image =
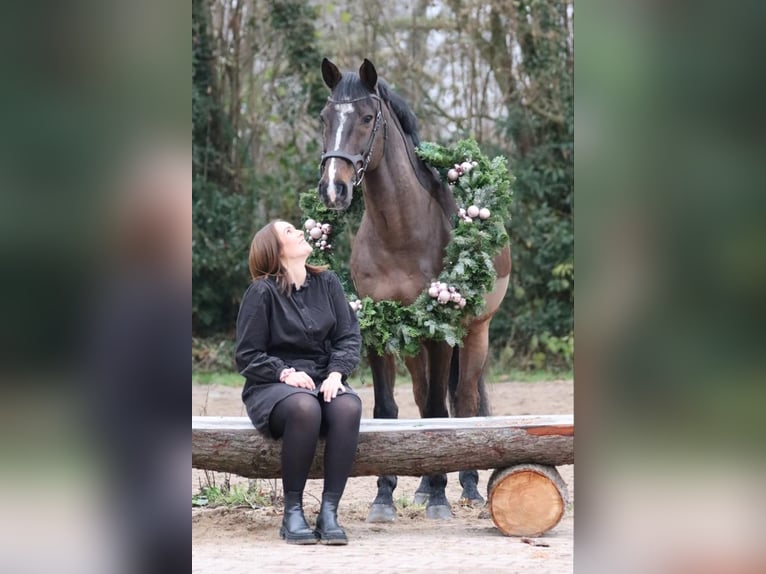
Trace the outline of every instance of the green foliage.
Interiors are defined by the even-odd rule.
[[[194,374],[227,372],[236,369],[234,360],[235,352],[235,342],[230,338],[206,338],[192,337],[192,370]],[[201,383],[204,384],[211,382],[207,377],[202,377]],[[241,384],[241,377],[238,376],[239,380],[237,384]]]
[[[257,134],[234,133],[231,122],[233,106],[240,107],[242,94],[224,94],[225,85],[219,85],[218,63],[220,56],[211,37],[210,6],[206,0],[193,0],[192,58],[193,238],[193,291],[192,310],[193,334],[203,336],[231,331],[235,323],[239,301],[249,281],[247,258],[250,241],[255,230],[277,217],[295,221],[299,215],[297,190],[306,188],[316,181],[317,142],[299,143],[297,134],[303,129],[296,124],[305,117],[306,109],[303,102],[308,98],[310,113],[317,112],[323,103],[325,89],[318,75],[309,73],[321,59],[316,48],[313,27],[316,11],[303,2],[287,0],[270,0],[270,25],[278,34],[289,65],[272,69],[278,75],[272,79],[276,92],[283,88],[291,95],[277,111],[295,130],[277,144],[269,142],[263,155],[263,165],[253,165],[252,150]]]
[[[511,188],[512,178],[508,171],[506,159],[499,157],[490,160],[481,152],[477,143],[469,138],[450,148],[427,142],[422,143],[417,151],[422,159],[435,167],[446,181],[448,170],[464,162],[475,162],[474,166],[450,186],[459,208],[473,206],[489,208],[490,217],[484,220],[477,218],[471,222],[454,216],[451,240],[446,249],[442,274],[431,280],[446,284],[462,295],[467,303],[462,307],[454,303],[440,304],[425,291],[409,306],[393,301],[374,301],[366,296],[362,302],[362,308],[357,311],[364,344],[379,354],[388,353],[411,355],[419,352],[420,341],[424,339],[444,340],[452,345],[459,344],[465,333],[466,319],[482,312],[484,304],[483,297],[491,289],[496,277],[492,260],[509,239],[504,225],[512,200]],[[362,199],[356,199],[350,214],[342,215],[323,207],[315,192],[302,195],[301,202],[306,218],[332,224],[332,235],[339,234],[347,224],[348,219],[361,217]],[[332,250],[315,249],[311,262],[336,267]],[[348,295],[350,302],[358,299],[353,295]],[[346,293],[352,293],[346,282]]]
[[[227,480],[223,485],[212,485],[202,486],[198,493],[192,496],[192,507],[208,507],[212,508],[220,506],[247,506],[253,509],[260,508],[271,505],[271,500],[267,493],[266,494],[256,481],[253,486],[246,487],[240,484],[231,485]]]
[[[518,360],[533,369],[542,365],[572,367],[574,351],[574,228],[573,213],[574,191],[574,126],[572,69],[566,53],[566,45],[559,27],[561,6],[555,3],[521,2],[521,6],[531,14],[529,19],[519,21],[519,35],[523,57],[519,69],[536,91],[535,98],[555,105],[556,115],[519,98],[510,102],[507,119],[499,124],[508,139],[516,144],[510,158],[516,180],[514,187],[515,196],[511,211],[513,223],[509,225],[514,267],[510,292],[490,325],[490,338],[496,350],[513,346]]]

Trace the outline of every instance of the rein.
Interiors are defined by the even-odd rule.
[[[320,171],[324,169],[324,165],[328,158],[340,158],[350,162],[352,166],[356,169],[354,177],[353,186],[357,187],[361,185],[374,150],[375,141],[376,135],[380,127],[382,118],[382,101],[375,93],[370,95],[348,100],[334,100],[328,97],[328,102],[336,104],[352,103],[369,98],[374,98],[378,104],[378,109],[372,131],[366,146],[367,151],[361,154],[351,155],[339,149],[323,153],[320,160]],[[384,129],[383,134],[384,142],[387,138],[387,122],[383,119],[382,124]],[[357,169],[359,163],[363,164]]]

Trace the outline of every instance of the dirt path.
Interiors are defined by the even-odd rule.
[[[485,508],[462,507],[457,503],[461,492],[456,473],[450,473],[447,494],[453,505],[453,520],[435,522],[425,519],[423,508],[409,505],[419,480],[413,477],[400,477],[395,499],[399,502],[399,517],[394,524],[371,525],[364,522],[375,491],[376,477],[350,478],[338,515],[351,541],[346,547],[309,546],[305,547],[288,546],[276,536],[282,513],[272,508],[249,509],[193,509],[192,550],[193,572],[224,573],[363,572],[367,574],[402,572],[519,572],[541,574],[564,574],[572,571],[574,482],[573,464],[558,468],[570,489],[570,503],[565,516],[557,527],[543,536],[524,543],[522,539],[504,537],[494,526]],[[573,413],[573,381],[550,381],[534,383],[499,383],[488,386],[494,415],[565,414]],[[192,414],[244,416],[238,389],[218,386],[194,386],[192,396]],[[396,390],[401,419],[418,417],[409,385],[399,385]],[[311,523],[318,511],[323,481],[313,479],[306,488],[306,514]],[[356,389],[362,397],[365,417],[372,417],[373,395],[370,386]],[[201,472],[192,470],[192,493],[198,490]],[[485,490],[490,471],[480,471],[480,490]],[[263,481],[263,489],[270,492],[279,487],[278,481]]]

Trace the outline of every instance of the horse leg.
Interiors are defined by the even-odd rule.
[[[370,350],[368,357],[372,373],[374,392],[374,405],[373,414],[374,418],[398,418],[398,407],[394,398],[395,372],[395,358],[391,355],[381,356]],[[393,522],[397,516],[393,501],[393,492],[397,485],[396,475],[378,476],[377,485],[377,495],[370,508],[367,519],[367,523],[376,523]]]
[[[447,344],[439,342],[430,342],[425,345],[427,352],[419,355],[419,361],[410,360],[408,364],[413,380],[413,388],[422,418],[449,417],[446,404],[448,380],[452,349]],[[421,504],[426,502],[426,517],[433,519],[443,519],[452,517],[452,512],[445,491],[447,480],[447,474],[436,474],[422,477],[421,482],[415,494],[415,502]]]
[[[490,316],[479,320],[472,324],[469,331],[464,340],[464,346],[459,352],[459,376],[458,383],[453,396],[453,414],[457,417],[487,416],[489,412],[483,377],[483,373],[487,358],[489,343],[489,330]],[[459,472],[459,481],[463,488],[461,500],[471,504],[483,504],[485,500],[478,491],[478,472],[474,470],[464,470]]]

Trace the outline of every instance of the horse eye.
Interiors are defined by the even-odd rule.
[[[363,123],[368,124],[373,120],[373,116],[371,115],[367,115],[362,118]]]

